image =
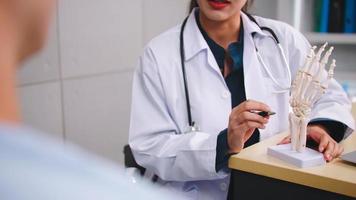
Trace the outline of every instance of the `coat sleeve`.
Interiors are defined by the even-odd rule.
[[[346,94],[343,90],[340,84],[334,79],[332,79],[329,84],[328,90],[314,106],[312,110],[311,116],[311,120],[316,119],[328,119],[337,121],[342,123],[348,126],[344,134],[344,138],[347,138],[355,129],[355,122],[352,116],[351,109],[352,105],[350,100]],[[294,78],[297,72],[297,71],[304,63],[311,46],[307,39],[299,32],[295,30],[292,30],[293,34],[289,34],[292,36],[291,40],[292,44],[288,45],[289,49],[290,59],[290,65],[292,68],[292,73]],[[325,67],[328,71],[329,64]],[[324,72],[327,73],[327,71]]]
[[[217,134],[198,132],[183,134],[179,132],[175,122],[170,115],[166,101],[162,83],[154,55],[150,49],[146,48],[145,53],[140,57],[139,65],[134,75],[131,114],[129,142],[130,146],[133,150],[134,156],[138,164],[157,175],[162,179],[168,181],[184,181],[207,180],[222,178],[227,175],[223,173],[216,173],[215,166],[217,138]]]

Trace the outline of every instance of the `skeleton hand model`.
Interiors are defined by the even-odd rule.
[[[290,129],[291,137],[292,149],[302,153],[305,150],[307,137],[307,126],[309,122],[309,117],[312,109],[314,105],[321,97],[327,90],[330,79],[332,79],[334,74],[334,70],[336,66],[336,61],[334,60],[332,61],[328,74],[325,69],[333,50],[333,46],[322,56],[324,51],[327,46],[326,42],[315,54],[316,47],[311,48],[310,52],[306,59],[304,66],[299,70],[294,81],[292,85],[291,91],[291,95],[290,104],[293,110],[293,111],[289,116]]]

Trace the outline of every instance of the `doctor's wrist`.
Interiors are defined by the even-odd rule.
[[[227,137],[228,149],[228,154],[236,154],[241,152],[244,146],[244,143],[241,138],[235,136],[238,134],[228,131]]]

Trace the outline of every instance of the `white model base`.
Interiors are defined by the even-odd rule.
[[[277,158],[300,168],[304,168],[309,167],[324,165],[326,162],[325,162],[323,154],[319,152],[312,149],[306,148],[304,152],[300,153],[291,149],[291,144],[287,144],[283,145],[280,145],[269,147],[267,153],[269,155]]]

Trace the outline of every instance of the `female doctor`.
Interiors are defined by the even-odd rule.
[[[229,181],[228,159],[230,155],[238,153],[245,147],[266,139],[288,128],[289,100],[289,89],[297,71],[302,65],[310,48],[310,44],[300,33],[284,23],[246,14],[246,8],[250,2],[244,0],[192,0],[192,12],[184,22],[153,39],[145,48],[134,76],[132,109],[129,142],[137,162],[149,172],[158,176],[158,183],[182,192],[191,199],[226,199]],[[350,110],[350,102],[336,81],[332,80],[329,90],[314,106],[311,121],[308,127],[308,137],[318,144],[319,151],[323,152],[327,161],[339,156],[343,150],[337,143],[353,132],[354,124]],[[253,111],[276,112],[276,116],[262,117]]]

